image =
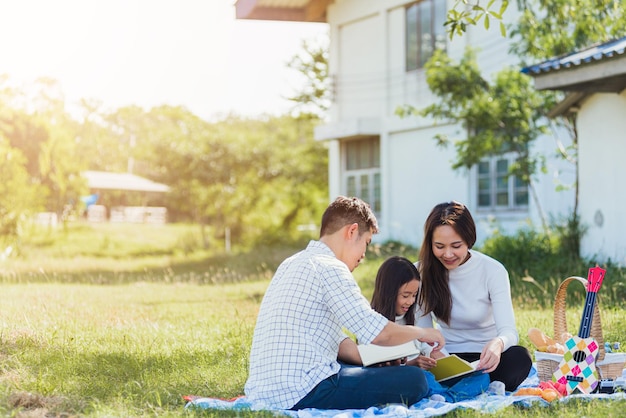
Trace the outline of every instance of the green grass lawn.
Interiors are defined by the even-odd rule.
[[[49,284],[6,284],[1,287],[0,381],[5,414],[16,404],[10,401],[21,394],[32,393],[42,396],[40,407],[54,411],[95,416],[137,416],[149,414],[181,413],[184,403],[181,396],[191,394],[207,394],[220,397],[231,397],[240,394],[246,377],[247,354],[260,295],[266,284],[257,282],[243,285],[206,285],[139,283],[125,285]]]
[[[146,242],[136,244],[139,255],[126,257],[90,251],[86,242],[76,247],[86,254],[73,266],[71,251],[51,257],[42,246],[37,247],[39,257],[25,254],[22,259],[7,260],[0,265],[0,415],[28,417],[67,417],[80,416],[113,417],[168,416],[275,416],[265,413],[184,410],[183,395],[195,395],[226,398],[241,395],[247,375],[248,353],[259,304],[275,265],[293,249],[263,249],[244,255],[220,255],[197,251],[185,257],[170,247],[179,242],[174,235],[190,231],[171,231],[162,239],[174,244],[162,247],[160,256],[151,255],[151,242],[158,242],[162,234],[142,233],[139,227],[134,234],[146,236]],[[625,401],[560,403],[545,407],[520,408],[511,407],[495,412],[493,416],[615,417],[624,415]],[[552,325],[552,307],[532,307],[526,300],[525,308],[516,310],[522,344],[529,346],[526,332],[529,327],[538,327],[550,332]],[[604,338],[609,341],[626,341],[626,319],[621,308],[607,308],[602,311]],[[371,257],[355,272],[366,296],[371,294],[371,276],[383,257]],[[573,309],[568,314],[570,328],[577,330],[581,314]],[[455,410],[449,416],[477,417],[485,414],[470,410]],[[59,245],[68,238],[52,237],[53,247]],[[108,238],[109,245],[116,247],[116,239]]]

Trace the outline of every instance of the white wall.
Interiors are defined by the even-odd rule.
[[[335,85],[336,97],[339,104],[338,111],[341,118],[346,119],[361,117],[379,116],[381,106],[384,102],[386,88],[384,68],[385,63],[383,39],[380,35],[382,28],[381,15],[371,15],[355,21],[344,24],[339,27],[337,40],[340,50],[344,52],[339,55],[339,64],[335,78]]]
[[[450,161],[455,154],[452,148],[444,150],[437,148],[432,137],[442,129],[448,132],[454,131],[455,126],[428,128],[390,134],[388,142],[389,164],[388,175],[382,180],[390,196],[386,206],[384,220],[381,227],[386,238],[417,245],[421,244],[424,222],[430,211],[436,204],[450,200],[467,201],[467,180],[464,174],[450,170]]]
[[[579,138],[580,206],[581,221],[589,227],[587,235],[583,238],[581,252],[586,257],[598,255],[600,260],[608,259],[626,266],[626,226],[624,206],[626,208],[626,188],[623,183],[626,178],[626,164],[622,161],[626,155],[626,116],[626,91],[619,95],[603,93],[594,94],[584,102],[578,114],[577,122]]]
[[[575,201],[576,166],[573,162],[569,162],[557,152],[560,147],[570,147],[572,140],[571,136],[562,129],[556,129],[549,135],[533,142],[532,154],[546,157],[546,172],[537,174],[535,181],[535,186],[540,199],[541,208],[548,220],[561,218],[570,215],[574,207]],[[531,217],[536,225],[540,226],[540,215],[537,207],[532,205]]]

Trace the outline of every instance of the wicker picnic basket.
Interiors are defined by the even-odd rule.
[[[615,378],[622,375],[622,371],[626,361],[626,355],[623,353],[606,353],[604,343],[600,313],[599,304],[596,302],[594,310],[590,332],[590,336],[594,338],[599,345],[599,350],[596,365],[601,378]],[[567,278],[560,284],[555,298],[554,311],[554,338],[559,339],[564,332],[567,332],[567,327],[565,310],[566,306],[566,290],[570,283],[575,282],[580,282],[587,289],[587,280],[581,277],[572,276]],[[538,374],[540,381],[550,381],[554,372],[558,367],[563,357],[561,354],[548,353],[535,351],[535,357]]]

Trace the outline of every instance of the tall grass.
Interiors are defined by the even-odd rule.
[[[91,416],[99,417],[180,416],[275,416],[271,413],[236,411],[197,411],[184,409],[183,395],[199,395],[229,399],[242,394],[247,375],[248,353],[259,305],[272,273],[282,258],[303,247],[262,248],[252,252],[225,254],[218,249],[205,249],[201,242],[188,238],[196,232],[185,226],[150,227],[135,225],[123,229],[113,225],[106,241],[107,226],[81,227],[75,230],[50,232],[21,244],[20,255],[0,262],[0,415],[31,417]],[[548,407],[508,408],[493,414],[497,416],[620,416],[626,402],[571,402]],[[552,311],[548,296],[545,307],[526,293],[515,297],[517,322],[522,344],[531,347],[525,333],[532,326],[551,331]],[[416,250],[398,243],[374,247],[355,274],[367,299],[371,296],[373,279],[380,263],[390,254],[403,254],[414,260]],[[604,336],[606,341],[626,341],[626,319],[617,303],[606,303],[602,310]],[[573,309],[567,311],[569,323],[575,328],[581,317],[576,311],[577,301],[572,301]],[[483,416],[479,411],[452,411],[451,416]],[[181,239],[188,243],[185,252],[180,249]],[[562,277],[560,273],[551,278],[555,283]]]

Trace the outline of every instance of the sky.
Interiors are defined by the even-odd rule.
[[[40,77],[48,77],[59,81],[69,107],[82,98],[100,100],[107,109],[136,104],[147,109],[161,105],[184,106],[200,117],[213,118],[233,112],[240,115],[255,116],[265,113],[280,114],[288,111],[293,105],[283,97],[294,94],[301,80],[297,72],[287,67],[289,60],[302,50],[302,40],[317,40],[327,35],[327,25],[318,23],[235,20],[234,0],[0,0],[0,75],[7,75],[13,83],[28,84]]]

